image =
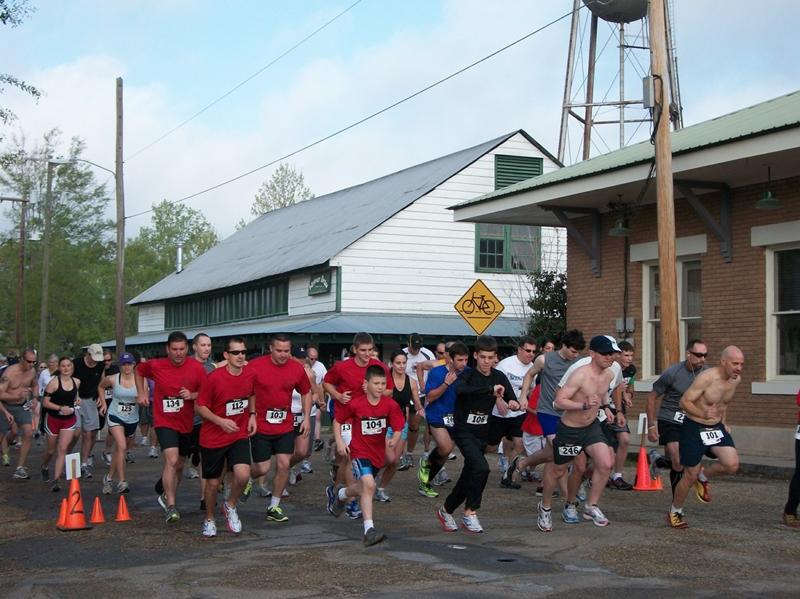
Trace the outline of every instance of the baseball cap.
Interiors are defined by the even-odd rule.
[[[412,333],[409,338],[409,346],[415,349],[422,348],[423,342],[421,336],[417,333]]]
[[[135,364],[137,359],[130,353],[126,352],[121,354],[118,360],[119,364]]]
[[[88,346],[87,348],[87,352],[93,360],[98,362],[102,362],[104,354],[103,349],[101,345],[95,343]]]
[[[609,354],[621,351],[617,344],[616,340],[612,337],[608,335],[599,335],[592,338],[589,345],[589,350],[602,354]]]
[[[295,346],[292,348],[291,355],[294,357],[300,359],[306,359],[306,349],[301,346]]]

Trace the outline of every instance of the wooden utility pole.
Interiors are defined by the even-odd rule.
[[[124,273],[125,229],[124,189],[123,180],[123,81],[120,76],[116,81],[116,162],[115,166],[116,194],[116,283],[115,306],[115,334],[117,359],[125,350],[125,296]]]
[[[60,164],[51,160],[47,161],[46,182],[46,191],[43,210],[44,223],[42,244],[43,248],[42,281],[40,313],[39,340],[37,349],[39,356],[45,356],[46,349],[49,301],[49,284],[51,229],[53,173],[54,166]]]
[[[651,54],[651,72],[654,79],[655,99],[655,149],[657,212],[657,231],[659,260],[660,312],[661,335],[663,347],[661,370],[678,361],[680,357],[677,290],[677,279],[675,265],[675,224],[670,129],[670,93],[667,63],[665,13],[664,0],[650,0],[648,17]]]

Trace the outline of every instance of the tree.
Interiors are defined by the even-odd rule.
[[[24,19],[31,14],[32,10],[27,5],[27,0],[0,0],[0,24],[15,27],[21,24]],[[4,92],[5,86],[10,86],[18,89],[28,94],[37,99],[41,96],[41,92],[37,88],[10,74],[6,73],[0,73],[0,93]],[[16,118],[12,111],[4,107],[0,106],[0,123],[5,124]]]
[[[254,216],[259,216],[273,210],[285,207],[314,197],[312,191],[306,186],[302,173],[290,165],[281,164],[273,173],[270,179],[262,184],[255,196],[251,211]]]
[[[566,330],[567,274],[552,270],[543,270],[539,269],[529,274],[528,276],[533,288],[533,297],[528,301],[528,305],[531,309],[532,313],[528,329],[528,333],[538,339],[556,339]]]

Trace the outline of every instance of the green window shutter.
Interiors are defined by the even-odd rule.
[[[498,155],[495,155],[495,188],[496,190],[542,174],[543,172],[543,159],[540,157],[534,157],[503,155]]]

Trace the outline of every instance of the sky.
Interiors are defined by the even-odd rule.
[[[345,14],[225,98],[159,142],[144,148],[265,66],[357,0],[248,1],[224,3],[201,0],[29,0],[34,12],[17,28],[0,27],[1,69],[39,87],[45,94],[38,102],[8,87],[0,96],[0,104],[13,110],[19,118],[4,130],[3,152],[13,136],[24,136],[30,148],[50,128],[61,129],[64,152],[73,135],[86,140],[85,158],[113,170],[115,135],[115,78],[124,78],[124,136],[126,213],[132,215],[163,199],[179,199],[271,162],[372,114],[570,12],[572,0],[361,0]],[[288,159],[316,195],[324,195],[523,128],[554,155],[557,151],[569,32],[568,17],[447,82],[336,137]],[[691,125],[800,88],[800,64],[793,59],[800,4],[793,0],[767,0],[757,5],[739,0],[674,0],[675,38],[685,125]],[[202,212],[222,237],[230,235],[239,219],[250,220],[249,208],[260,185],[269,178],[277,164],[186,202]],[[600,23],[596,98],[615,93],[618,49],[607,23]],[[641,97],[641,72],[649,58],[633,49],[625,75],[627,98]],[[593,155],[617,147],[619,132],[609,129],[595,137]],[[127,219],[128,237],[150,222],[148,214]],[[625,137],[635,141],[647,137],[647,127],[629,126]],[[573,92],[582,94],[586,67],[578,67]],[[639,24],[630,24],[628,43],[634,45]],[[0,230],[10,229],[8,218],[0,216]],[[108,181],[109,174],[97,169],[98,182]],[[586,53],[585,27],[581,27],[582,53]],[[642,110],[632,107],[627,115],[640,117]]]

